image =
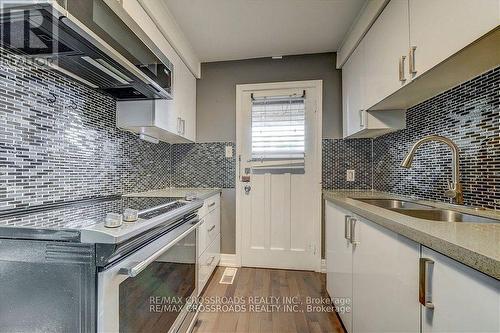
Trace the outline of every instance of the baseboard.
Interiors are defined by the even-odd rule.
[[[219,266],[228,267],[240,267],[239,263],[237,262],[237,258],[236,254],[221,254],[221,258],[219,264]]]
[[[320,272],[322,273],[326,273],[327,272],[326,265],[326,260],[324,259],[322,259],[321,262]]]

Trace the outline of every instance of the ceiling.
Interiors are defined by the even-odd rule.
[[[335,51],[339,48],[344,37],[366,0],[164,0],[171,12],[186,37],[202,62],[209,62],[286,55],[315,53]]]

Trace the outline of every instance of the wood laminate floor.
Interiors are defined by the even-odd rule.
[[[201,310],[194,331],[196,333],[243,332],[259,333],[278,332],[345,332],[336,314],[330,311],[307,311],[307,296],[316,300],[325,300],[328,296],[325,289],[325,275],[320,273],[299,271],[250,268],[239,268],[233,284],[229,285],[219,283],[225,267],[218,267],[202,296],[207,308]],[[238,308],[230,302],[236,302],[245,300],[245,311],[238,312]],[[217,305],[225,310],[214,311]],[[280,305],[280,309],[268,305]],[[303,304],[296,304],[299,298]]]

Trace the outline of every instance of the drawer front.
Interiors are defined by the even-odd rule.
[[[200,295],[214,270],[218,264],[220,260],[220,233],[210,245],[203,254],[199,257],[198,262],[198,268],[199,266],[198,275],[198,295]]]
[[[205,219],[205,225],[207,236],[206,234],[207,240],[208,238],[207,243],[211,243],[220,233],[220,209],[216,208],[207,215]]]
[[[201,255],[206,249],[210,242],[208,239],[207,231],[206,224],[207,226],[206,219],[207,218],[203,218],[197,230],[197,257],[200,257]]]
[[[220,207],[220,193],[217,193],[217,194],[204,200],[204,202],[203,206],[199,209],[198,214],[201,218],[205,217],[206,215],[215,209],[215,208]]]

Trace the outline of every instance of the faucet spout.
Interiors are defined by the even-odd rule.
[[[463,204],[463,195],[462,186],[460,183],[459,158],[459,150],[457,146],[453,141],[448,138],[442,136],[436,135],[429,135],[417,141],[412,147],[409,152],[405,157],[401,164],[402,167],[406,168],[410,168],[413,161],[416,150],[418,150],[420,146],[428,142],[433,141],[440,142],[446,144],[450,149],[452,153],[452,184],[449,185],[447,191],[445,191],[445,195],[451,199],[452,199],[458,204]]]

